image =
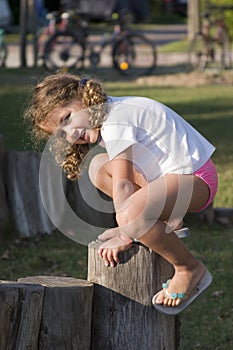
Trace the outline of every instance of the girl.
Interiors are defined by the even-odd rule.
[[[159,102],[141,97],[108,97],[97,80],[84,79],[64,73],[60,73],[46,77],[36,86],[31,103],[25,115],[31,121],[33,134],[41,139],[55,133],[57,141],[55,148],[56,158],[70,179],[77,179],[80,175],[81,164],[91,145],[99,144],[106,149],[105,153],[99,154],[92,159],[89,169],[89,176],[94,185],[113,199],[118,227],[107,230],[99,237],[101,243],[99,254],[104,260],[106,266],[113,266],[119,262],[118,253],[129,249],[135,238],[174,265],[174,277],[163,284],[163,289],[153,297],[152,302],[155,308],[164,313],[174,315],[182,311],[202,292],[211,284],[211,275],[203,264],[195,258],[174,232],[182,226],[182,219],[186,213],[203,210],[213,201],[217,190],[217,176],[215,168],[210,158],[215,148],[189,124],[173,111]]]

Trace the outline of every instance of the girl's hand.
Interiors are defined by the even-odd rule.
[[[120,262],[118,254],[131,248],[132,244],[131,242],[130,244],[126,244],[117,248],[111,249],[113,248],[102,248],[100,247],[98,251],[99,256],[104,259],[104,263],[106,267],[110,266],[113,267],[117,264],[121,263]]]
[[[106,230],[103,234],[98,237],[103,240],[103,238],[108,240],[101,245],[98,251],[99,256],[104,259],[105,266],[107,267],[109,266],[114,267],[116,263],[120,263],[119,257],[119,253],[127,250],[131,248],[133,241],[133,240],[126,236],[120,235],[115,236],[118,229],[119,228],[113,228],[115,229]]]
[[[116,227],[105,230],[100,236],[99,234],[98,238],[99,240],[105,242],[102,244],[106,244],[106,246],[104,247],[110,248],[114,248],[133,242],[133,239],[131,238],[124,232],[122,227]],[[111,240],[114,238],[118,238],[118,240]]]

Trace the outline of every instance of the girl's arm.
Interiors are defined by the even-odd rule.
[[[133,164],[131,160],[132,159],[131,150],[130,146],[128,149],[116,157],[111,161],[112,177],[112,195],[115,208],[116,212],[116,220],[118,217],[118,213],[124,209],[128,202],[129,197],[136,191],[140,188],[136,183],[135,174],[133,170]],[[119,226],[121,224],[118,222]]]
[[[121,231],[121,227],[124,223],[121,218],[124,217],[124,210],[127,206],[130,200],[131,195],[145,185],[146,183],[145,179],[138,173],[134,170],[132,161],[131,148],[129,148],[116,157],[111,161],[112,181],[112,191],[111,195],[113,199],[116,212],[116,219],[119,227],[107,230],[103,234],[99,236],[99,240],[104,239],[105,243],[101,244],[98,253],[104,260],[106,266],[115,266],[115,263],[120,263],[119,258],[119,253],[128,249],[131,247],[133,241],[129,232],[125,230]]]

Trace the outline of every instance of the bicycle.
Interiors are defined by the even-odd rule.
[[[65,12],[61,15],[67,17],[67,26],[62,30],[58,30],[53,34],[45,45],[44,56],[44,64],[49,70],[60,69],[68,69],[72,68],[83,69],[87,67],[102,65],[104,67],[111,65],[123,75],[132,77],[142,75],[146,75],[152,72],[156,65],[156,48],[154,44],[141,33],[131,31],[126,25],[125,20],[114,13],[110,15],[110,6],[116,1],[102,0],[97,3],[90,0],[84,4],[89,6],[84,13],[78,9]],[[91,35],[88,21],[91,19],[91,13],[87,11],[90,8],[97,8],[103,18],[104,14],[104,9],[108,9],[108,20],[114,23],[114,29],[111,33],[100,35],[99,38],[96,34]]]
[[[201,71],[208,67],[213,68],[219,67],[222,69],[227,69],[231,68],[232,58],[231,41],[228,29],[226,24],[225,17],[225,11],[229,10],[233,10],[233,6],[208,6],[208,11],[199,15],[202,17],[201,30],[195,35],[189,46],[188,51],[188,58],[189,64],[193,69]],[[216,12],[221,14],[216,17],[216,15],[212,20],[213,13]]]
[[[54,35],[57,30],[63,30],[67,27],[67,22],[66,18],[61,18],[61,14],[56,11],[51,12],[47,13],[43,19],[43,26],[38,30],[37,35],[36,41],[37,43],[37,59],[38,61],[42,60],[42,63],[44,60],[44,54],[45,46],[50,37]]]
[[[0,28],[0,67],[4,67],[6,63],[7,53],[7,46],[6,46],[4,33],[5,33],[3,28]]]

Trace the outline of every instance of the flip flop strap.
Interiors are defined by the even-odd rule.
[[[168,287],[171,280],[168,280],[165,284],[164,282],[162,286],[163,288],[164,296],[171,299],[175,300],[176,299],[180,299],[184,300],[188,298],[190,295],[191,294],[179,293],[172,293],[168,292]]]

